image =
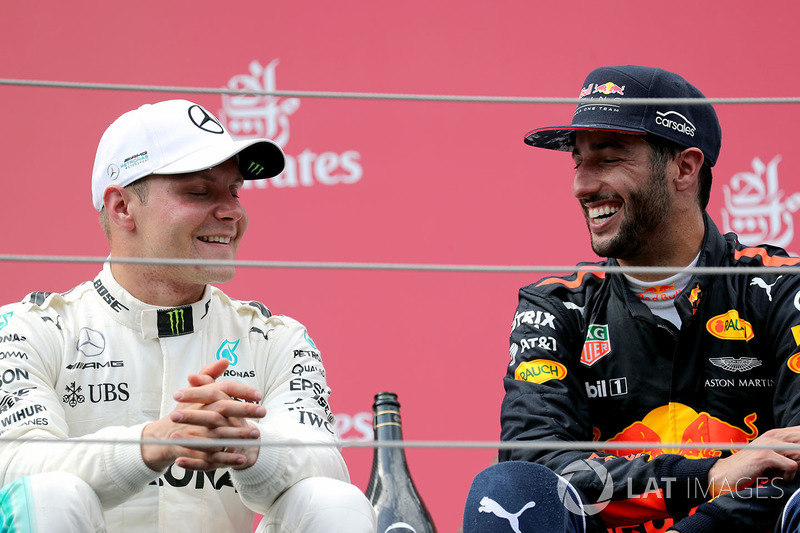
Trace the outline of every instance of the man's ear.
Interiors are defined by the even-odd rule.
[[[699,174],[704,161],[704,156],[702,152],[699,148],[692,147],[683,150],[676,159],[678,173],[674,181],[677,191],[684,191],[696,185],[699,180]]]
[[[117,226],[122,229],[130,231],[136,228],[134,219],[130,210],[130,202],[133,195],[126,189],[118,185],[111,185],[106,188],[103,197],[104,205],[110,223]]]

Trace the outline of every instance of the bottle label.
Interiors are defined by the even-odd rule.
[[[383,426],[401,426],[401,418],[398,410],[380,410],[375,413],[374,426],[376,429]]]

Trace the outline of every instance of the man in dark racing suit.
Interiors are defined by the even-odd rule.
[[[675,74],[654,68],[624,66],[598,68],[587,76],[571,125],[533,130],[524,139],[529,145],[572,152],[576,164],[572,192],[583,208],[594,251],[608,261],[580,264],[572,276],[545,278],[521,290],[511,332],[510,355],[501,414],[502,440],[532,446],[500,449],[499,462],[475,477],[465,506],[464,533],[513,531],[734,532],[796,531],[795,499],[786,504],[799,485],[794,480],[798,467],[800,426],[800,278],[783,267],[800,263],[775,246],[745,247],[733,233],[722,236],[706,212],[711,184],[711,170],[719,153],[722,133],[712,105],[673,104],[623,105],[627,98],[704,98],[700,91]],[[742,268],[741,273],[706,273],[696,267]],[[598,441],[595,449],[568,447],[580,441]],[[713,442],[723,450],[700,446]]]

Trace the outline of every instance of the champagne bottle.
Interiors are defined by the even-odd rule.
[[[416,488],[409,471],[404,449],[400,447],[375,447],[374,452],[372,469],[366,493],[368,499],[376,510],[378,524],[377,533],[436,533],[436,528],[429,513]],[[395,393],[389,392],[382,392],[375,395],[373,426],[375,443],[402,441],[402,431],[399,402]]]

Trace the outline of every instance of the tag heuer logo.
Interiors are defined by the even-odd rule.
[[[608,329],[608,325],[593,325],[589,326],[581,357],[581,363],[587,366],[592,366],[603,357],[610,353],[611,349]]]

